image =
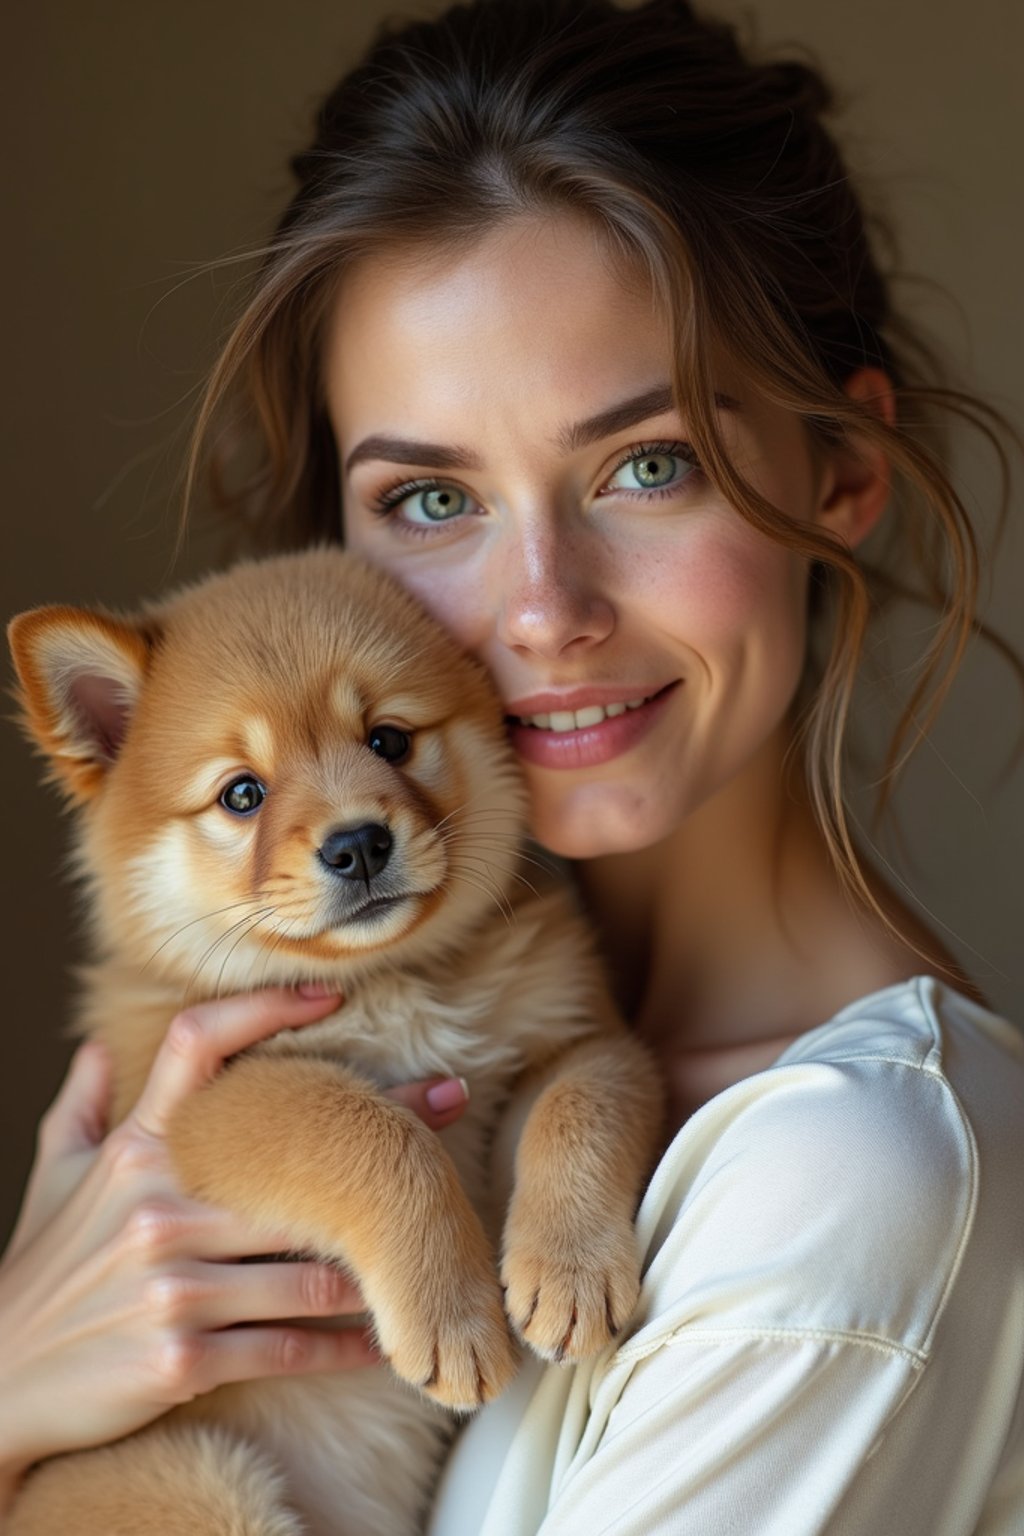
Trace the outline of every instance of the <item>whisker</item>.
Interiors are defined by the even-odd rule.
[[[487,874],[494,882],[496,888],[500,889],[496,879],[491,873],[492,866],[487,862],[484,852],[479,853],[475,858],[471,853],[467,854],[463,849],[458,856],[464,860],[468,858],[472,860],[473,864],[478,867],[482,865]],[[540,893],[534,885],[524,876],[513,870],[508,872],[507,878],[515,881],[521,884],[535,896],[539,899]]]
[[[219,998],[221,994],[221,986],[226,967],[232,955],[237,948],[261,923],[267,915],[272,918],[276,909],[270,909],[265,912],[257,915],[250,925],[240,933],[223,958],[219,971],[214,995]]]
[[[441,831],[456,818],[466,821],[476,817],[491,815],[501,815],[507,818],[511,816],[510,812],[503,811],[500,807],[484,805],[475,810],[469,809],[473,801],[468,801],[455,808],[435,824],[435,831]]]
[[[537,887],[523,875],[513,871],[510,874],[510,878],[525,887],[535,898],[540,899],[541,894]]]
[[[507,813],[496,807],[491,807],[461,815],[456,823],[450,818],[445,818],[445,824],[437,829],[442,830],[453,825],[459,828],[471,828],[484,824],[492,824],[515,832],[517,840],[522,836],[522,818],[511,813]]]
[[[500,842],[488,845],[487,841],[478,834],[471,839],[450,834],[442,839],[448,852],[453,855],[457,854],[462,855],[476,851],[481,858],[485,858],[488,852],[504,852],[505,848]],[[532,867],[549,876],[555,876],[558,872],[553,867],[518,850],[513,855],[515,859]],[[514,869],[510,869],[507,877],[522,884],[539,898],[541,893],[525,876]]]
[[[439,833],[445,828],[446,824],[452,820],[456,816],[462,813],[463,807],[458,807],[440,820],[439,822],[435,824],[434,830]]]
[[[270,945],[261,944],[261,956],[254,957],[252,964],[254,968],[262,960],[262,966],[258,980],[254,982],[250,979],[246,984],[254,990],[261,988],[265,985],[270,962],[273,954],[285,937],[284,931],[278,931]]]
[[[496,901],[492,893],[480,885],[467,874],[449,870],[449,879],[453,881],[468,884],[486,898],[495,902],[508,927],[512,925],[512,917],[501,904]]]
[[[289,935],[283,924],[273,924],[272,931],[275,935],[273,943],[269,947],[261,945],[263,953],[263,968],[258,986],[264,985],[270,960],[274,952]]]
[[[286,917],[295,914],[300,914],[309,903],[300,896],[286,904],[282,902],[277,903],[273,909],[276,913],[283,913]]]
[[[472,860],[473,872],[480,879],[488,879],[490,887],[497,893],[501,890],[500,886],[489,873],[488,866],[477,860]],[[535,896],[539,896],[539,891],[524,877],[511,872],[508,878],[522,884]],[[502,898],[513,911],[511,904],[502,892]],[[464,855],[462,862],[466,863]]]
[[[459,876],[491,899],[510,925],[514,918],[514,912],[510,903],[490,877],[475,870],[467,870],[463,867],[452,864],[449,873]]]
[[[191,975],[186,990],[190,992],[194,983],[200,975],[220,944],[226,941],[237,929],[254,920],[258,921],[263,916],[273,911],[273,907],[265,907],[255,914],[247,914],[232,925],[209,946],[200,959]]]
[[[561,877],[562,871],[559,865],[554,858],[550,858],[541,853],[520,847],[517,852],[517,858],[521,861],[529,864],[554,877]]]
[[[442,838],[446,846],[455,846],[464,841],[471,846],[479,843],[482,847],[489,844],[501,852],[508,846],[496,834],[485,832],[473,832],[471,838],[456,832],[447,832]],[[559,875],[560,871],[554,861],[528,851],[524,848],[514,849],[514,857],[521,862],[529,864],[553,876]]]
[[[143,966],[143,971],[167,945],[193,925],[206,921],[213,917],[243,906],[257,904],[267,898],[262,893],[255,897],[245,899],[205,913],[187,922],[170,934],[153,952]]]
[[[440,831],[456,818],[468,822],[482,817],[499,818],[507,825],[521,826],[522,817],[515,812],[496,805],[485,805],[470,810],[471,800],[452,810],[435,825],[435,830]]]

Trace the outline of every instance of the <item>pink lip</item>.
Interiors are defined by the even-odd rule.
[[[578,710],[594,705],[606,706],[611,703],[624,702],[631,699],[650,698],[666,685],[654,683],[632,685],[619,683],[610,685],[593,685],[565,690],[543,692],[505,704],[506,714],[510,716],[528,716],[559,711]]]
[[[638,708],[605,720],[594,726],[566,732],[543,730],[511,721],[508,726],[509,738],[517,753],[528,763],[551,769],[582,769],[601,765],[627,752],[655,727],[679,684],[671,683]],[[589,704],[622,701],[625,696],[620,692],[592,690],[579,690],[579,703],[569,703],[574,695],[537,695],[526,701],[517,701],[513,712],[517,714],[539,714],[559,708],[584,708]]]

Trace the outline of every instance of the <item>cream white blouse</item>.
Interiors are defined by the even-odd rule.
[[[513,1387],[468,1424],[451,1455],[430,1526],[431,1536],[806,1536],[1024,1536],[1024,1046],[1019,1030],[930,977],[922,976],[863,998],[794,1043],[773,1065],[713,1098],[682,1127],[657,1168],[637,1217],[645,1283],[628,1330],[604,1354],[573,1369],[527,1363]]]

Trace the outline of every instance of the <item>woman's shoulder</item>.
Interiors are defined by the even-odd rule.
[[[968,1251],[1018,1274],[1024,1264],[1024,1226],[1019,1216],[1002,1220],[1021,1165],[1024,1112],[1024,1045],[1015,1027],[932,977],[917,977],[859,1000],[795,1042],[772,1067],[733,1086],[704,1105],[681,1129],[656,1170],[637,1220],[645,1257],[645,1290],[632,1347],[649,1347],[679,1329],[826,1333],[924,1353]]]
[[[1011,1061],[1024,1065],[1024,1035],[1020,1028],[947,982],[933,975],[918,975],[862,996],[841,1009],[819,1027],[806,1031],[778,1058],[777,1067],[806,1060],[890,1058],[928,1070],[943,1072],[951,1063],[951,1049],[956,1041],[974,1037],[983,1051],[1000,1053]]]

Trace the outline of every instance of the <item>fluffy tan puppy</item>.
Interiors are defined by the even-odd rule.
[[[519,1337],[545,1358],[573,1360],[605,1347],[630,1314],[639,1287],[632,1218],[660,1125],[659,1093],[651,1065],[612,1012],[588,936],[561,885],[536,890],[519,876],[525,805],[497,701],[484,674],[391,580],[335,550],[251,562],[206,580],[131,619],[55,606],[20,615],[9,630],[26,726],[78,813],[77,863],[90,897],[96,962],[87,970],[80,1029],[109,1043],[116,1065],[116,1119],[134,1104],[171,1018],[189,1002],[264,985],[324,981],[344,992],[345,1005],[324,1021],[245,1051],[179,1111],[168,1137],[182,1186],[348,1268],[360,1283],[387,1366],[329,1377],[275,1378],[221,1388],[110,1447],[49,1460],[30,1474],[10,1521],[10,1536],[144,1536],[408,1535],[420,1527],[452,1416],[439,1408],[472,1409],[504,1388],[516,1367],[493,1250],[499,1234],[506,1313]],[[468,1077],[473,1099],[458,1123],[437,1136],[380,1090],[437,1073]],[[515,1091],[520,1131],[506,1160],[489,1152],[497,1119]]]

